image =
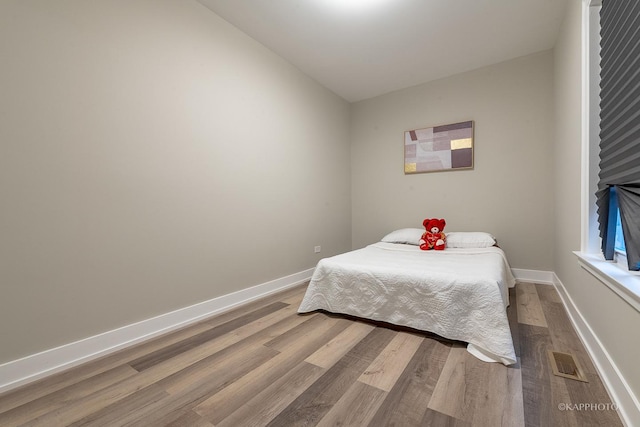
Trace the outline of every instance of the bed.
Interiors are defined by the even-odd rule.
[[[517,363],[505,308],[509,305],[508,289],[516,284],[503,250],[496,246],[493,237],[486,233],[447,233],[447,248],[442,251],[422,251],[417,245],[416,235],[423,229],[402,229],[389,234],[379,242],[357,250],[320,260],[297,312],[302,313],[321,310],[404,326],[434,333],[442,337],[466,342],[468,351],[481,360],[509,365]],[[484,243],[468,243],[470,236],[484,236]]]

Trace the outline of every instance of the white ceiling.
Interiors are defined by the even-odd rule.
[[[554,46],[564,14],[566,0],[198,0],[220,16],[286,59],[323,85],[350,102],[357,101],[532,53],[549,49]]]

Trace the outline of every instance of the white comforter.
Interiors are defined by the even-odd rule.
[[[504,253],[500,248],[464,249],[447,248],[443,251],[422,251],[417,246],[379,242],[361,249],[321,260],[318,264],[298,311],[302,313],[320,309],[410,327],[435,333],[443,337],[467,342],[469,352],[480,359],[509,365],[517,362],[506,312],[508,304],[508,287],[513,287],[515,282]]]

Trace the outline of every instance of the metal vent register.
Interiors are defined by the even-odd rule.
[[[554,375],[584,382],[588,382],[583,372],[584,372],[572,354],[550,351],[548,353]]]

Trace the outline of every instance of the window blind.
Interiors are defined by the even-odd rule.
[[[600,168],[597,198],[599,227],[603,251],[607,259],[613,259],[613,251],[610,245],[613,238],[610,222],[615,221],[614,208],[619,207],[628,260],[630,270],[640,270],[640,0],[603,0],[600,12],[601,57],[600,106]],[[610,199],[611,187],[615,187],[616,200]]]

